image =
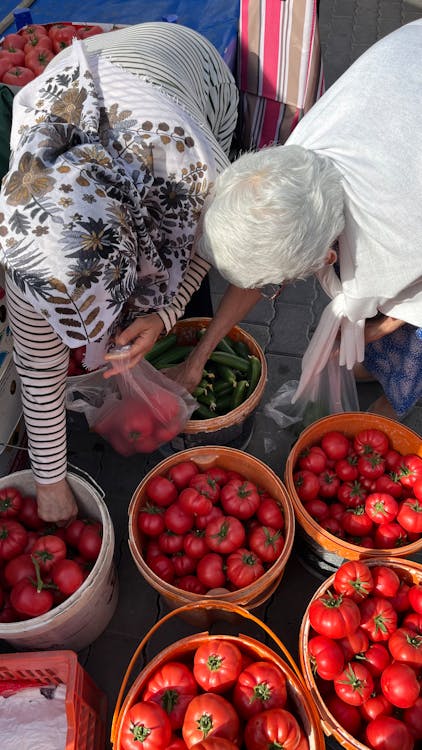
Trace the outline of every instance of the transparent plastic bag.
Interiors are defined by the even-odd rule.
[[[339,347],[334,346],[326,365],[307,386],[302,394],[294,404],[292,399],[297,389],[298,381],[294,380],[285,382],[264,409],[265,414],[272,418],[280,426],[285,428],[297,423],[305,427],[323,417],[333,414],[351,411],[359,411],[359,404],[354,374],[344,366],[339,366]]]
[[[110,443],[116,452],[128,456],[138,453],[150,453],[179,434],[198,405],[195,399],[183,387],[155,369],[147,360],[141,360],[134,368],[124,370],[105,382],[105,386],[80,388],[68,392],[66,405],[68,409],[84,413],[91,429],[99,434]]]

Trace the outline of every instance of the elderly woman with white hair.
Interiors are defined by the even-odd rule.
[[[385,395],[372,405],[370,410],[393,417],[403,417],[422,395],[422,139],[421,116],[422,19],[398,29],[372,47],[355,62],[302,119],[284,146],[270,147],[256,153],[244,154],[219,176],[202,217],[202,234],[198,250],[231,284],[213,322],[195,352],[195,359],[187,363],[188,376],[194,383],[215,342],[259,300],[261,293],[272,296],[286,283],[315,274],[332,300],[326,307],[302,362],[302,375],[295,398],[301,393],[310,379],[324,366],[334,341],[341,331],[340,362],[350,369],[360,362],[383,386]],[[338,260],[339,277],[332,264]]]

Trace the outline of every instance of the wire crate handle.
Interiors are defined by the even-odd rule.
[[[112,721],[111,734],[111,742],[113,746],[117,737],[117,725],[125,691],[134,666],[142,651],[150,639],[167,621],[180,614],[194,610],[200,609],[213,610],[223,610],[238,614],[242,617],[253,622],[266,632],[275,643],[286,658],[289,664],[298,680],[303,691],[311,701],[311,696],[298,667],[289,652],[281,641],[276,635],[265,623],[245,609],[236,605],[217,600],[201,600],[201,601],[184,605],[170,612],[153,625],[149,631],[141,641],[135,651],[129,663],[120,688],[115,707]]]

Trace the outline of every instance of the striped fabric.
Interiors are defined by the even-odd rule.
[[[240,17],[238,67],[238,82],[241,93],[240,106],[239,144],[242,149],[258,149],[272,143],[284,143],[300,119],[324,91],[324,85],[318,25],[316,0],[240,0]]]

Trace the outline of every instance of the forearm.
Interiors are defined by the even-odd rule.
[[[404,321],[383,315],[383,316],[374,320],[368,320],[365,326],[365,343],[371,343],[376,341],[393,332],[404,325],[405,321]]]
[[[157,313],[163,322],[166,334],[173,328],[178,319],[183,316],[186,306],[193,295],[199,288],[210,267],[208,263],[198,256],[194,256],[191,260],[186,272],[182,283],[177,294],[175,296],[171,305],[161,310],[157,310]]]

